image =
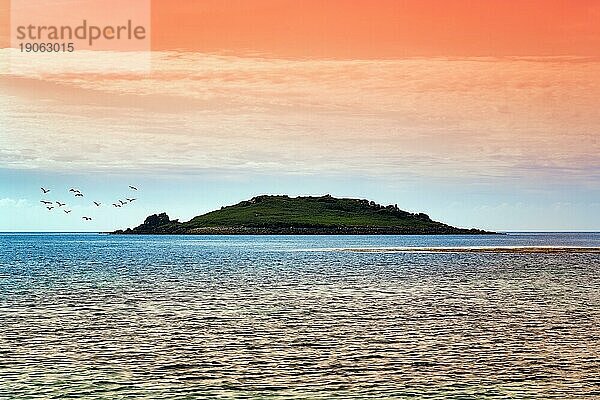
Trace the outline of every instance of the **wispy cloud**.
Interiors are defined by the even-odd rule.
[[[503,178],[573,180],[597,184],[600,167],[598,130],[600,122],[596,99],[600,98],[600,61],[573,57],[533,58],[408,59],[389,61],[302,61],[214,56],[201,53],[155,53],[151,76],[65,74],[29,77],[1,76],[0,125],[7,127],[0,136],[0,163],[7,168],[36,168],[48,170],[130,170],[190,173],[214,169],[243,173],[249,171],[281,173],[329,173],[441,178],[456,177],[481,180]]]
[[[25,199],[2,198],[1,198],[0,201],[0,208],[22,208],[27,207],[29,206],[29,202]]]

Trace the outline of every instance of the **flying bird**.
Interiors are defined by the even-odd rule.
[[[119,200],[119,201],[121,205],[125,205],[128,203],[121,200]]]
[[[113,203],[112,205],[115,207],[119,207],[117,208],[123,207],[119,204]]]
[[[68,192],[79,193],[80,193],[80,191],[76,189],[72,188],[68,190],[70,191]]]
[[[59,208],[60,207],[61,207],[66,205],[66,203],[62,203],[58,201],[56,202]]]
[[[51,191],[49,190],[51,189],[46,189],[42,187],[40,189],[42,190],[43,194],[45,194]]]
[[[62,210],[67,214],[68,214],[72,212],[72,210]]]
[[[130,203],[138,199],[134,198],[126,198],[126,200],[130,202]]]
[[[50,205],[53,204],[51,201],[47,201],[41,200],[40,202],[46,205]]]
[[[84,219],[86,221],[90,221],[93,219],[90,217],[84,217],[86,216],[82,217],[82,219]]]
[[[84,197],[84,195],[80,193],[77,193],[76,192],[75,197]]]
[[[136,191],[138,190],[136,187],[129,185],[129,188]]]
[[[102,204],[99,202],[93,201],[94,204],[98,207]]]
[[[49,207],[45,207],[50,211],[54,209],[55,208],[51,206],[47,206]]]

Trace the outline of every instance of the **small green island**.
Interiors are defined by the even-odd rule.
[[[364,199],[336,198],[329,195],[317,197],[292,197],[285,195],[261,195],[246,201],[198,216],[186,222],[171,219],[166,213],[157,214],[147,217],[144,223],[132,229],[118,230],[112,234],[186,234],[209,235],[376,235],[490,234],[494,233],[478,229],[462,229],[431,220],[428,215],[421,213],[412,213],[399,209],[397,205],[384,206]]]

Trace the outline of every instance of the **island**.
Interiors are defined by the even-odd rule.
[[[467,229],[454,227],[443,223],[431,220],[429,216],[423,213],[412,213],[399,209],[397,205],[382,206],[370,200],[346,198],[335,198],[330,195],[320,196],[291,197],[286,195],[261,195],[246,201],[198,216],[186,222],[171,219],[166,213],[157,214],[147,217],[144,223],[132,229],[118,230],[112,234],[184,234],[207,235],[401,235],[468,234],[491,234],[495,233],[477,229]]]

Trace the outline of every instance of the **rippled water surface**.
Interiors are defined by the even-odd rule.
[[[524,253],[339,251],[335,249],[422,246],[563,246],[600,247],[599,234],[562,234],[491,236],[292,237],[128,236],[45,234],[0,234],[0,398],[101,398],[105,399],[162,398],[478,398],[600,398],[600,253]]]

